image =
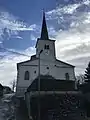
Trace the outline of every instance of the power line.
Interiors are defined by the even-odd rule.
[[[6,50],[5,51],[9,52],[20,55],[29,57],[31,56],[21,53],[11,50],[10,50],[6,48],[3,47],[1,48],[0,49]]]

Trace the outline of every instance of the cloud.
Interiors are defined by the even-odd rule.
[[[83,3],[87,5],[89,5],[90,4],[90,0],[83,0]]]
[[[6,85],[12,86],[11,85],[10,83],[15,79],[16,79],[17,73],[17,68],[16,64],[23,61],[28,60],[30,59],[29,55],[30,56],[35,53],[35,48],[31,47],[28,48],[24,51],[20,51],[18,52],[23,54],[15,54],[10,52],[11,53],[5,52],[5,54],[4,58],[0,60],[0,74],[1,72],[0,76],[0,80],[1,84]],[[26,56],[22,55],[24,54],[28,55]],[[17,51],[15,52],[17,53]],[[3,54],[2,55],[3,57]]]
[[[85,71],[85,68],[90,60],[90,42],[89,35],[90,37],[88,30],[86,30],[83,34],[83,30],[82,32],[73,32],[73,31],[70,27],[70,31],[64,31],[60,33],[58,31],[56,38],[57,39],[56,44],[56,50],[57,56],[58,58],[68,62],[76,66],[76,73],[81,73]],[[77,65],[82,63],[81,62],[80,59],[84,59],[87,61],[83,61],[82,66]],[[77,27],[76,30],[78,31]]]
[[[34,34],[31,34],[30,37],[30,39],[36,41],[37,38],[36,38]]]
[[[22,21],[18,18],[7,12],[0,12],[0,39],[4,39],[7,38],[7,39],[11,37],[12,35],[16,35],[16,37],[17,37],[20,31],[35,31],[37,29],[36,24],[30,25],[29,25],[26,23]]]
[[[73,14],[71,13],[75,12],[76,8],[77,8],[82,4],[78,3],[79,4],[72,4],[74,5],[70,4],[66,6],[64,6],[60,7],[62,6],[58,7],[57,8],[47,12],[46,14],[48,19],[57,19],[58,16],[62,16],[62,14]]]
[[[69,4],[62,6],[60,3],[60,6],[56,7],[57,8],[50,11],[46,12],[46,16],[48,20],[53,20],[55,19],[60,26],[60,29],[67,29],[71,26],[69,25],[73,26],[75,23],[75,25],[82,24],[80,23],[84,21],[83,20],[87,22],[90,21],[90,5],[89,7],[90,1],[88,0],[84,0],[84,1],[76,3],[73,2],[73,4]]]
[[[55,38],[56,32],[56,31],[53,26],[49,26],[48,30],[49,34],[49,36],[53,38],[54,36]]]
[[[76,74],[83,73],[84,73],[86,66],[87,68],[88,63],[90,60],[90,26],[90,1],[88,0],[84,0],[81,2],[75,3],[62,6],[58,6],[57,8],[47,12],[47,16],[48,20],[53,20],[55,19],[57,21],[58,25],[59,26],[57,32],[54,26],[53,27],[56,32],[54,38],[55,36],[56,42],[56,50],[57,58],[58,58],[64,61],[72,64],[76,66],[76,70],[75,68]]]
[[[16,36],[15,38],[20,39],[24,39],[20,36]]]

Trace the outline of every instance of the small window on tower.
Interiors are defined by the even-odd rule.
[[[44,49],[49,49],[49,45],[46,45],[45,43]]]
[[[49,45],[47,45],[47,49],[49,49]]]

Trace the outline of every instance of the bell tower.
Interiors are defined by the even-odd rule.
[[[36,46],[36,55],[37,57],[39,53],[42,49],[43,51],[40,56],[41,59],[55,60],[56,57],[55,52],[55,40],[53,40],[49,39],[47,27],[45,15],[45,13],[43,10],[43,18],[42,23],[41,34],[40,38],[37,39]]]

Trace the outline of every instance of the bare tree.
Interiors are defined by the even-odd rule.
[[[81,84],[85,82],[84,74],[78,74],[80,75],[76,76],[76,80],[78,84]]]
[[[15,91],[16,85],[16,80],[15,79],[10,83],[11,85],[12,91]]]

